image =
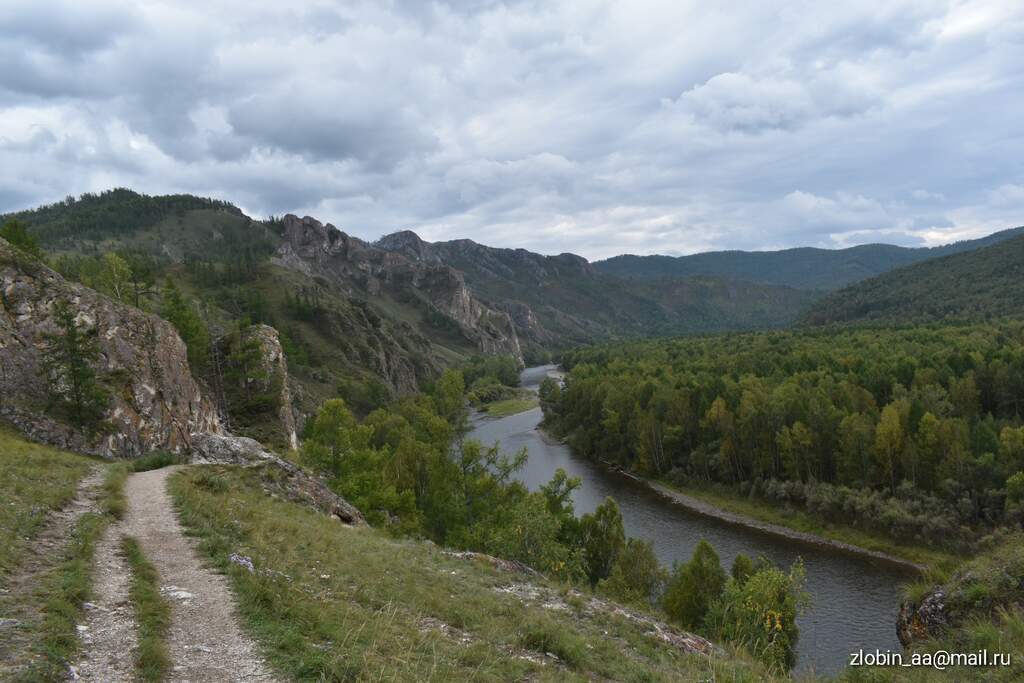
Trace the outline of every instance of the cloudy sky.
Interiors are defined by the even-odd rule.
[[[256,217],[287,212],[312,215],[366,239],[408,227],[433,240],[469,237],[484,243],[600,258],[619,253],[684,253],[725,248],[761,249],[800,245],[841,246],[874,241],[935,245],[1024,224],[1024,3],[1010,1],[707,2],[680,0],[524,2],[488,0],[343,2],[83,0],[3,0],[0,14],[0,212],[121,185],[149,193],[187,192],[227,199]]]

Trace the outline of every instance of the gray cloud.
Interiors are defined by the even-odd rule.
[[[409,227],[432,239],[470,237],[486,243],[600,257],[621,253],[683,253],[712,248],[772,248],[799,245],[838,246],[877,241],[936,244],[1024,223],[1024,142],[1017,123],[1024,118],[1024,8],[993,0],[942,5],[924,0],[853,3],[737,3],[727,8],[695,2],[581,0],[563,3],[520,0],[309,2],[297,8],[264,0],[181,3],[117,0],[17,0],[0,9],[0,212],[123,184],[151,193],[188,192],[225,198],[256,214],[310,213],[366,238]]]

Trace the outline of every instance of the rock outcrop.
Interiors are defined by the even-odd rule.
[[[69,282],[49,268],[29,258],[0,239],[0,414],[34,439],[79,452],[116,457],[134,457],[153,450],[188,451],[193,432],[220,432],[222,428],[214,405],[203,396],[189,369],[185,345],[172,325],[158,317],[116,301],[79,284]],[[95,331],[100,353],[96,369],[111,396],[104,416],[108,428],[91,437],[45,413],[49,388],[41,367],[47,335],[59,333],[54,317],[55,307],[62,301],[70,304],[81,326]]]
[[[358,509],[332,491],[321,481],[292,463],[264,449],[260,443],[252,439],[211,433],[197,433],[192,435],[191,462],[198,464],[224,464],[248,466],[267,466],[270,474],[263,478],[265,487],[272,493],[312,507],[351,525],[365,525],[365,520]]]
[[[218,343],[224,358],[226,381],[232,384],[228,392],[233,400],[244,401],[246,397],[269,397],[270,401],[267,410],[276,413],[277,424],[265,426],[266,432],[275,436],[273,440],[294,449],[298,447],[297,428],[287,363],[278,332],[275,328],[262,324],[257,324],[221,339]],[[265,416],[262,412],[255,417],[264,422]],[[236,415],[231,415],[231,425],[236,423]],[[231,411],[233,402],[229,400],[227,408]]]
[[[897,634],[901,643],[906,647],[914,643],[941,636],[949,627],[949,616],[946,609],[946,595],[942,587],[936,587],[924,596],[920,603],[914,603],[910,601],[904,601],[901,605],[897,621]]]
[[[373,298],[387,288],[400,299],[420,301],[433,316],[450,321],[466,339],[484,353],[508,353],[522,361],[522,353],[514,324],[507,312],[487,306],[469,290],[461,272],[435,258],[424,243],[412,241],[414,233],[407,233],[409,247],[398,251],[367,243],[310,217],[300,218],[290,214],[282,219],[282,241],[275,259],[276,264],[310,275],[327,278]]]

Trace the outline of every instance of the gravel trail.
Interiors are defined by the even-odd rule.
[[[93,601],[85,604],[87,620],[79,627],[82,650],[80,660],[70,668],[70,679],[88,682],[131,681],[134,675],[134,656],[137,645],[137,626],[129,596],[130,570],[121,552],[121,540],[124,535],[124,522],[109,526],[101,540],[97,545],[94,570]]]
[[[134,664],[137,633],[133,609],[128,597],[130,569],[119,550],[123,536],[135,537],[146,559],[156,568],[160,578],[161,592],[171,605],[171,623],[166,642],[172,668],[167,677],[167,683],[215,683],[276,681],[252,642],[242,633],[236,619],[233,599],[225,578],[204,566],[179,524],[166,485],[168,478],[179,466],[130,475],[125,485],[127,512],[123,521],[110,527],[97,551],[95,603],[88,605],[89,617],[82,632],[83,656],[71,670],[72,680],[99,682],[131,681],[135,679]]]
[[[169,467],[130,476],[125,486],[128,508],[124,532],[137,539],[145,556],[157,569],[161,582],[161,591],[172,604],[172,618],[167,645],[173,669],[168,679],[171,683],[195,683],[271,681],[276,680],[258,653],[254,643],[242,633],[236,618],[233,599],[226,578],[204,566],[179,524],[166,485],[168,477],[180,467]]]

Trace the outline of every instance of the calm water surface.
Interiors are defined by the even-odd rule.
[[[517,476],[533,491],[550,480],[558,468],[582,479],[582,485],[573,495],[577,514],[591,512],[608,496],[615,498],[621,510],[627,535],[651,541],[662,564],[688,560],[697,541],[707,539],[715,548],[727,572],[736,554],[743,553],[753,558],[762,553],[784,568],[800,557],[804,559],[811,604],[805,615],[799,619],[800,632],[797,671],[830,674],[846,665],[850,651],[861,649],[901,649],[895,631],[900,585],[908,579],[906,574],[888,564],[795,542],[705,517],[678,506],[629,478],[607,470],[571,454],[568,448],[536,430],[542,414],[539,408],[504,418],[474,417],[471,436],[489,445],[499,441],[504,451],[512,452],[526,446],[530,459]],[[522,386],[536,389],[553,365],[525,369],[521,376]]]

